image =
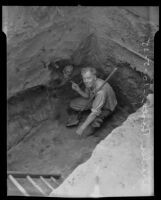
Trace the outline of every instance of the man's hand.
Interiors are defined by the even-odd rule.
[[[84,130],[84,129],[81,125],[76,131],[77,134],[81,136],[83,134]]]
[[[78,84],[74,83],[73,81],[72,84],[72,89],[78,92],[80,91],[80,86],[79,88]]]

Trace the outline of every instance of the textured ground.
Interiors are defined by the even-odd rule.
[[[154,195],[153,184],[153,154],[154,150],[153,141],[153,95],[149,95],[147,103],[142,107],[135,113],[130,115],[126,121],[119,127],[113,130],[110,135],[98,144],[92,154],[91,158],[86,162],[78,166],[57,189],[52,192],[50,196],[73,197],[98,197],[121,196],[139,196]]]

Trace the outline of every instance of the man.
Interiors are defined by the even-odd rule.
[[[104,82],[105,81],[97,77],[95,68],[87,67],[82,69],[81,73],[85,87],[85,91],[82,90],[76,83],[72,83],[72,89],[79,93],[82,97],[75,99],[71,101],[70,106],[73,110],[77,111],[81,111],[84,107],[87,111],[90,108],[91,112],[87,118],[83,123],[83,124],[79,126],[76,132],[78,135],[82,135],[82,134],[86,128],[90,125],[92,125],[92,127],[99,127],[105,117],[109,116],[114,110],[117,104],[117,102],[115,94],[111,86],[107,82],[100,90],[96,92],[96,91]],[[88,107],[86,107],[89,100],[92,95],[94,95],[94,99],[93,100]]]
[[[54,87],[55,85],[57,89],[60,88],[67,83],[70,79],[74,69],[72,65],[66,65],[62,70],[62,66],[61,68],[58,64],[55,64],[54,67],[56,68],[53,68],[57,70],[55,71],[53,71],[51,75],[51,79],[53,83]]]
[[[64,67],[63,71],[63,75],[61,85],[63,85],[68,81],[69,81],[73,72],[73,66],[72,65],[68,65]]]

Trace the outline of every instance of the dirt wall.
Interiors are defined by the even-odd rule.
[[[150,8],[157,14],[157,10],[152,7],[148,7],[138,8],[138,11],[144,9],[144,17],[139,11],[136,15],[135,9],[123,7],[87,7],[79,6],[75,7],[35,6],[7,6],[3,8],[3,29],[7,36],[7,92],[8,98],[17,92],[40,84],[46,84],[50,79],[50,73],[48,69],[44,68],[44,64],[41,62],[49,63],[51,59],[55,60],[64,59],[70,59],[75,64],[89,64],[93,66],[105,68],[112,66],[120,62],[126,62],[130,63],[130,67],[135,68],[146,73],[151,77],[153,77],[153,51],[154,44],[153,44],[155,32],[158,30],[158,23],[151,13]],[[143,56],[145,46],[142,45],[143,42],[147,42],[149,39],[147,56],[150,60],[150,64],[145,72],[145,68],[144,64],[146,61]]]

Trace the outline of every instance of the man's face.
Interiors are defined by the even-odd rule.
[[[72,74],[73,70],[73,66],[69,65],[71,66],[66,66],[64,70],[63,71],[64,77],[67,78]]]
[[[85,85],[87,88],[92,88],[90,87],[94,86],[95,80],[96,80],[96,76],[94,75],[89,71],[87,71],[87,72],[83,74],[82,79],[83,77],[83,81]]]

